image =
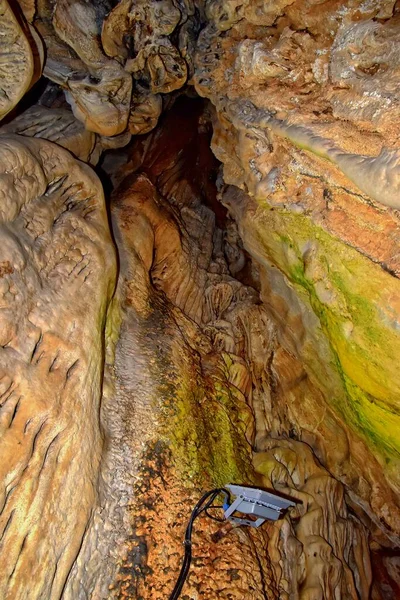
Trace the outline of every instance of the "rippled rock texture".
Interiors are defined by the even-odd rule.
[[[399,416],[399,137],[399,8],[395,1],[277,0],[119,0],[22,0],[18,3],[0,2],[0,200],[0,595],[7,600],[165,599],[173,588],[182,554],[181,540],[192,507],[204,490],[230,482],[260,485],[299,500],[286,517],[257,531],[236,527],[215,544],[210,537],[220,526],[202,516],[196,524],[193,567],[182,596],[187,599],[396,600],[400,595]],[[107,194],[93,168],[96,164]]]
[[[111,242],[103,194],[100,183],[89,167],[76,161],[67,151],[47,141],[2,135],[0,148],[1,248],[0,277],[1,308],[0,377],[0,450],[2,458],[0,472],[0,596],[5,599],[18,598],[60,598],[66,577],[78,554],[96,497],[98,465],[101,459],[103,440],[98,416],[101,395],[107,306],[114,288],[116,269],[115,254]]]
[[[199,521],[194,568],[184,592],[194,599],[199,593],[208,598],[267,598],[318,597],[368,598],[372,577],[368,546],[368,531],[346,502],[344,486],[323,467],[308,445],[294,429],[286,412],[288,389],[294,402],[303,402],[305,389],[314,402],[323,402],[320,391],[311,384],[296,358],[279,344],[280,333],[261,299],[259,273],[242,248],[235,225],[216,201],[216,191],[207,176],[217,166],[208,152],[208,117],[194,101],[186,118],[187,104],[177,103],[156,133],[133,147],[118,177],[138,163],[143,174],[124,178],[112,200],[114,231],[121,262],[121,276],[116,302],[119,307],[120,335],[116,347],[114,374],[115,393],[108,397],[102,410],[110,440],[103,464],[103,498],[66,588],[67,598],[104,595],[109,587],[109,597],[164,598],[172,588],[179,559],[179,539],[197,492],[229,481],[245,481],[275,489],[301,501],[289,517],[258,532],[234,531],[219,544],[210,544],[209,534],[218,527]],[[115,561],[124,547],[123,562]]]

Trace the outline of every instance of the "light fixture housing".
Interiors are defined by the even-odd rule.
[[[295,506],[295,502],[269,492],[250,487],[235,485],[227,485],[226,487],[236,499],[230,504],[226,503],[223,505],[225,518],[238,524],[244,525],[257,528],[267,520],[277,521],[289,507]],[[248,515],[252,517],[247,519],[236,514]]]

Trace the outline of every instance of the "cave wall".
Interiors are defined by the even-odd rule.
[[[211,4],[212,21],[200,36],[197,55],[196,90],[211,99],[216,108],[213,150],[224,165],[224,182],[235,187],[222,190],[221,199],[236,217],[245,247],[267,270],[265,298],[280,321],[285,313],[298,313],[301,324],[282,324],[289,339],[286,346],[300,356],[309,377],[323,393],[335,416],[336,423],[329,435],[320,402],[311,403],[308,415],[292,414],[314,448],[331,438],[336,454],[329,443],[328,466],[360,496],[364,504],[370,502],[386,532],[398,534],[398,390],[397,359],[399,355],[397,319],[398,276],[398,213],[385,207],[397,207],[397,164],[396,133],[392,125],[398,106],[395,93],[396,65],[389,59],[397,29],[397,15],[392,16],[393,4],[321,3],[295,3],[275,11],[246,11],[243,3],[234,13],[222,13],[222,3]],[[336,435],[341,421],[352,431],[342,447]],[[277,269],[274,282],[271,286],[271,269]],[[292,290],[296,290],[295,305],[292,309]]]
[[[10,4],[2,0],[0,87],[1,223],[1,422],[0,589],[3,598],[165,598],[174,585],[182,550],[181,541],[190,509],[204,489],[234,481],[272,488],[300,501],[285,518],[258,531],[236,528],[215,545],[209,536],[219,527],[202,517],[195,538],[196,561],[185,590],[187,597],[312,599],[329,598],[395,599],[399,594],[398,295],[397,3],[392,2],[248,1],[83,3],[66,1]],[[180,91],[186,83],[208,102],[183,97]],[[99,163],[106,192],[91,166]]]
[[[113,293],[116,276],[116,258],[111,239],[103,193],[99,180],[89,167],[76,161],[66,150],[45,140],[36,140],[15,136],[2,136],[1,143],[1,315],[1,499],[0,594],[2,598],[56,598],[61,596],[66,576],[77,555],[96,499],[97,479],[102,450],[102,439],[99,415],[102,386],[105,323],[108,303]]]

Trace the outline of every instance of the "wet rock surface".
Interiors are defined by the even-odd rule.
[[[213,527],[201,521],[194,549],[195,565],[184,592],[193,598],[199,593],[211,598],[290,598],[299,593],[368,598],[371,582],[367,528],[345,503],[345,487],[321,465],[307,443],[297,436],[286,408],[289,388],[293,404],[304,401],[305,391],[321,404],[321,393],[310,384],[295,357],[284,350],[278,340],[279,332],[257,290],[233,276],[243,270],[247,261],[233,222],[223,213],[212,213],[217,193],[204,174],[217,167],[210,156],[200,153],[208,148],[209,126],[198,102],[185,117],[183,101],[171,110],[157,133],[132,148],[131,157],[140,155],[140,168],[146,175],[128,176],[113,195],[114,232],[121,260],[120,307],[121,331],[116,348],[115,373],[116,394],[104,404],[104,417],[111,444],[103,466],[104,500],[66,588],[68,597],[84,597],[89,587],[83,569],[90,557],[95,566],[88,571],[105,573],[124,543],[125,558],[108,580],[110,597],[164,597],[173,586],[180,551],[171,551],[182,536],[195,494],[229,480],[245,481],[284,493],[301,501],[294,512],[283,521],[260,532],[233,531],[218,547],[209,542]],[[99,576],[92,594],[103,593],[107,581]],[[108,519],[119,539],[110,540]],[[184,131],[171,142],[171,130]],[[325,404],[325,419],[335,419]],[[99,563],[98,550],[106,551]],[[209,170],[198,169],[209,161]],[[130,169],[129,158],[122,171]],[[183,483],[191,480],[194,490]]]
[[[328,599],[396,600],[399,592],[399,373],[399,275],[398,4],[392,1],[218,0],[105,1],[21,0],[19,4],[0,0],[0,340],[0,593],[1,599],[162,599],[170,594],[179,571],[183,535],[191,509],[204,490],[231,482],[259,485],[299,500],[283,519],[255,531],[236,527],[216,543],[210,538],[221,526],[203,516],[195,524],[193,564],[183,598]]]

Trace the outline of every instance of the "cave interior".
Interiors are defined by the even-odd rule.
[[[220,493],[212,497],[218,505],[198,513],[193,529],[191,568],[181,592],[182,600],[400,600],[400,250],[400,3],[385,0],[0,0],[0,600],[158,600],[170,598],[189,544],[182,544],[192,509],[206,491],[236,484],[269,491],[294,502],[279,518],[255,528],[224,521]]]

